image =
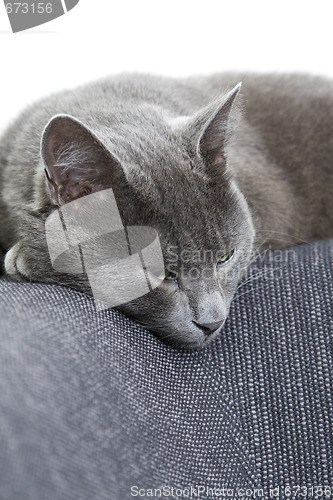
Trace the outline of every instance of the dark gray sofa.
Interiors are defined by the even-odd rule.
[[[303,245],[268,255],[254,263],[253,280],[240,288],[224,330],[207,348],[193,352],[180,352],[162,343],[122,314],[111,310],[97,312],[92,298],[66,287],[37,284],[18,284],[0,278],[0,498],[5,500],[74,499],[121,500],[133,498],[151,498],[149,489],[163,489],[165,498],[234,498],[246,488],[261,498],[290,498],[293,492],[299,494],[293,498],[314,498],[316,486],[333,497],[333,446],[332,433],[333,411],[333,240]],[[297,490],[303,488],[303,497]]]

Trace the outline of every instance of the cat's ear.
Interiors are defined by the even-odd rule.
[[[240,90],[241,84],[240,83],[230,91],[218,104],[215,110],[204,126],[198,142],[197,151],[210,165],[218,165],[224,161],[224,148],[226,140],[230,131],[230,113],[234,102]]]
[[[109,187],[112,182],[111,176],[112,170],[110,163],[119,163],[106,149],[96,135],[78,120],[68,115],[57,115],[50,120],[44,130],[41,142],[41,155],[44,162],[46,176],[50,189],[52,202],[60,206],[89,194]]]
[[[231,111],[235,100],[241,88],[241,82],[229,92],[221,98],[214,101],[190,118],[187,131],[193,145],[196,149],[196,153],[203,158],[207,166],[217,166],[225,162],[225,143],[233,127],[231,117]]]

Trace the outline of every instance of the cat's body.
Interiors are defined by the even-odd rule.
[[[204,278],[178,277],[178,281],[167,280],[149,294],[121,307],[151,329],[179,345],[194,347],[204,344],[208,336],[224,322],[234,291],[254,249],[276,248],[333,236],[333,81],[301,75],[260,75],[226,74],[180,80],[138,75],[119,76],[51,97],[27,110],[7,131],[0,142],[0,246],[5,254],[15,245],[6,258],[6,271],[14,277],[49,282],[58,281],[90,292],[85,278],[56,274],[52,268],[45,240],[45,220],[54,209],[89,193],[112,187],[125,225],[143,225],[155,228],[159,234],[167,270],[171,267],[167,254],[171,246],[174,254],[186,248],[190,252],[207,249],[228,256],[226,262],[220,261],[217,271],[214,262],[191,262],[200,269],[208,268]],[[45,125],[58,113],[76,118],[57,117],[49,126],[43,137],[41,158],[40,145]],[[95,163],[99,165],[96,175],[85,179],[83,172],[93,170]],[[239,97],[237,88],[225,96],[240,80],[244,83]],[[235,99],[241,102],[242,114],[238,111]],[[44,163],[48,172],[48,181],[44,173]]]

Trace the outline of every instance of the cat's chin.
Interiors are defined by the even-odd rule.
[[[192,332],[186,335],[184,333],[180,334],[175,332],[171,334],[161,334],[161,332],[157,332],[156,330],[150,329],[150,332],[157,336],[163,342],[178,350],[185,351],[194,351],[199,350],[204,348],[213,341],[217,338],[224,326],[224,322],[218,329],[209,335],[205,335],[200,331],[194,333]]]
[[[169,345],[174,348],[181,351],[195,351],[203,349],[207,347],[207,345],[211,343],[217,336],[219,332],[217,332],[201,340],[183,340],[179,338],[175,338],[171,340],[162,338],[161,340]]]

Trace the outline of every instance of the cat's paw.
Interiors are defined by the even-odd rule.
[[[21,281],[26,281],[31,279],[32,274],[29,268],[25,259],[24,253],[22,251],[22,245],[20,241],[8,251],[5,257],[4,265],[6,273],[11,277],[16,280]]]

